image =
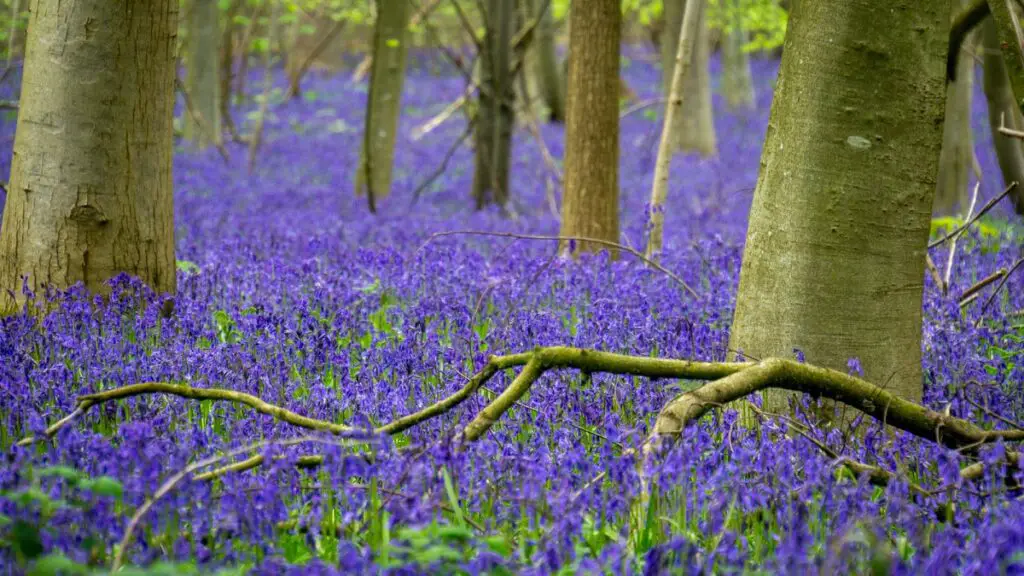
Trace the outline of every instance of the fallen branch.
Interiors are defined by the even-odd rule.
[[[699,294],[680,277],[647,257],[640,252],[632,248],[616,242],[596,238],[577,236],[546,235],[480,231],[472,230],[457,230],[433,233],[428,238],[417,250],[417,252],[436,239],[441,237],[463,235],[489,236],[494,237],[565,242],[571,241],[578,242],[588,242],[622,250],[634,256],[653,268],[663,273],[676,282],[694,297],[699,299]]]
[[[937,412],[905,399],[871,383],[838,371],[800,363],[789,359],[769,358],[747,368],[676,397],[663,408],[657,417],[651,439],[678,435],[684,427],[694,422],[709,411],[713,405],[727,404],[767,389],[780,389],[805,393],[838,401],[890,425],[919,437],[954,449],[974,444],[985,444],[1001,439],[1008,441],[1024,441],[1024,430],[985,430],[965,420]]]
[[[655,98],[652,98],[639,101],[623,110],[620,114],[620,120],[625,118],[635,113],[654,106],[666,103],[668,98],[662,97]]]

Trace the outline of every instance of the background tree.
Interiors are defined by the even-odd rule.
[[[936,215],[950,215],[956,213],[958,207],[967,210],[969,180],[974,161],[973,139],[971,127],[971,115],[972,95],[974,87],[974,43],[975,35],[971,34],[960,48],[958,58],[958,73],[956,79],[947,85],[947,92],[942,150],[939,163],[939,172],[933,210]],[[951,2],[953,16],[958,13],[966,2]]]
[[[1024,216],[1024,193],[1021,189],[1024,185],[1024,151],[1021,140],[1000,134],[998,130],[1001,125],[1013,130],[1024,131],[1024,119],[1015,103],[1015,98],[1001,50],[998,34],[994,23],[990,19],[982,25],[983,65],[984,69],[983,84],[987,102],[989,126],[990,126],[996,155],[1005,185],[1015,181],[1020,184],[1012,193],[1016,213]],[[966,74],[957,73],[957,80]]]
[[[747,34],[744,22],[743,0],[715,0],[723,24],[722,29],[723,35],[721,43],[722,63],[721,89],[727,105],[732,109],[754,107],[754,92],[750,66],[749,52],[745,48],[747,44]]]
[[[219,23],[220,9],[216,0],[191,0],[186,8],[187,13],[188,35],[186,42],[186,85],[191,101],[191,109],[185,116],[184,130],[185,136],[200,148],[221,143],[221,110],[219,92],[221,88],[218,63],[219,43],[221,33]]]
[[[377,5],[377,19],[374,27],[373,52],[369,89],[367,97],[363,144],[360,156],[360,163],[356,172],[356,194],[369,194],[372,211],[374,199],[387,196],[390,192],[395,143],[401,106],[401,96],[407,57],[407,29],[411,10],[408,2],[378,0]]]
[[[514,124],[514,101],[515,95],[511,65],[512,30],[516,19],[515,0],[488,0],[483,14],[485,30],[479,62],[480,86],[478,93],[479,104],[474,129],[475,161],[473,183],[473,196],[477,210],[491,203],[504,207],[509,200],[509,170],[511,159],[512,132]]]
[[[178,0],[79,0],[75,2],[40,0],[34,3],[28,31],[26,58],[10,182],[0,237],[0,286],[20,296],[23,274],[33,291],[49,283],[61,289],[81,281],[91,291],[106,292],[108,279],[122,272],[136,275],[158,292],[175,291],[175,264],[171,162]],[[16,303],[1,290],[4,311],[11,312]]]
[[[746,240],[730,347],[757,358],[792,355],[794,348],[801,350],[809,362],[846,371],[849,358],[858,358],[867,378],[908,399],[920,400],[922,394],[921,351],[923,271],[938,161],[941,145],[949,5],[938,0],[896,0],[887,4],[886,26],[877,26],[878,4],[867,0],[801,0],[792,10]],[[774,393],[765,399],[776,408],[787,395]]]
[[[551,122],[563,123],[565,119],[565,104],[564,81],[561,77],[555,46],[556,26],[553,15],[552,3],[548,0],[523,0],[530,8],[530,16],[539,18],[534,39],[529,50],[531,55],[529,73],[534,79],[538,94],[547,111],[547,119]]]
[[[618,203],[619,115],[619,47],[621,32],[621,18],[620,3],[615,0],[578,0],[570,7],[564,188],[561,229],[562,236],[584,236],[617,242],[619,238]],[[583,242],[576,245],[579,251],[598,251],[605,248],[601,245]]]
[[[703,157],[715,154],[717,149],[717,141],[714,128],[709,68],[710,48],[706,23],[706,8],[704,0],[664,0],[664,17],[665,25],[661,41],[661,53],[663,86],[666,97],[670,90],[676,50],[686,1],[698,1],[700,5],[698,30],[699,34],[696,40],[693,65],[683,81],[683,99],[687,104],[678,118],[674,131],[676,135],[676,146],[680,151],[700,153]]]

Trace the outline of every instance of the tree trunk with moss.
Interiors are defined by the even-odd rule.
[[[556,27],[550,3],[543,0],[524,0],[532,5],[531,14],[540,18],[536,29],[534,41],[531,49],[534,59],[534,65],[533,72],[539,95],[548,112],[547,117],[550,122],[563,123],[565,119],[565,94],[564,89],[565,83],[561,75],[556,52],[555,37]],[[543,13],[537,14],[543,9]]]
[[[479,103],[475,120],[475,159],[473,185],[473,195],[476,209],[480,209],[490,204],[506,207],[509,197],[509,173],[510,169],[515,90],[511,70],[511,51],[512,31],[515,20],[515,0],[488,0],[486,4],[486,30],[483,41],[483,49],[480,59],[480,78]]]
[[[22,276],[27,274],[29,287],[38,293],[45,284],[64,289],[78,282],[98,294],[109,291],[108,280],[121,272],[137,276],[159,293],[175,291],[175,272],[172,179],[172,133],[178,0],[81,0],[71,3],[52,0],[36,0],[31,13],[10,184],[0,232],[0,309],[12,313],[22,301]],[[9,289],[17,295],[17,302],[6,295]]]
[[[974,158],[973,141],[970,118],[974,83],[974,57],[969,51],[974,45],[974,35],[969,35],[959,50],[956,80],[947,84],[947,92],[942,150],[940,157],[938,178],[932,214],[943,216],[952,215],[967,209],[969,201],[968,187]],[[953,16],[958,14],[965,3],[961,1],[951,3]]]
[[[1001,123],[1012,130],[1024,131],[1024,119],[1016,105],[1014,95],[1000,48],[1000,43],[994,23],[989,19],[982,26],[984,53],[983,59],[984,73],[983,85],[988,106],[988,118],[992,133],[993,143],[1003,179],[1006,185],[1012,182],[1020,183],[1011,193],[1016,213],[1024,216],[1024,147],[1019,139],[998,133]]]
[[[720,7],[724,12],[727,29],[722,40],[722,90],[727,106],[732,109],[748,109],[753,107],[755,103],[749,55],[743,48],[747,43],[747,33],[743,26],[742,0],[721,0]]]
[[[219,42],[220,38],[219,17],[219,8],[216,0],[192,0],[187,8],[189,33],[186,58],[186,87],[189,93],[193,110],[185,112],[184,132],[185,137],[201,149],[221,143],[221,122],[219,64]]]
[[[382,198],[390,193],[395,145],[401,108],[401,98],[405,74],[407,55],[407,31],[410,15],[410,6],[408,2],[377,1],[377,19],[374,28],[372,61],[364,124],[364,136],[356,178],[356,195],[372,194],[373,198]]]
[[[621,21],[620,4],[615,0],[595,0],[587,3],[577,2],[570,7],[569,61],[567,79],[567,92],[564,187],[561,230],[562,236],[581,236],[619,242],[618,202],[619,112],[619,48],[621,36]],[[582,242],[575,247],[579,251],[599,251],[607,248],[598,244]]]
[[[921,348],[923,280],[933,198],[942,139],[949,4],[938,0],[894,0],[887,5],[886,26],[877,26],[878,3],[870,0],[801,0],[790,18],[746,239],[730,348],[756,358],[792,356],[797,348],[809,362],[846,372],[848,359],[858,358],[867,379],[880,383],[903,398],[919,401],[922,395]],[[787,394],[773,394],[765,399],[771,409],[784,408]]]
[[[696,152],[704,156],[714,155],[717,150],[717,140],[714,128],[709,67],[710,48],[706,23],[706,5],[704,0],[690,0],[700,2],[701,6],[693,65],[684,79],[683,92],[683,99],[686,105],[676,121],[674,131],[676,135],[676,149],[686,152]],[[665,27],[661,41],[661,55],[663,86],[666,97],[670,88],[675,59],[675,52],[678,42],[686,0],[666,0],[664,4]]]

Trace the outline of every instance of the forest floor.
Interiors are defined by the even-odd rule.
[[[451,437],[512,379],[505,371],[453,411],[390,437],[357,444],[317,435],[239,404],[152,394],[106,403],[78,417],[48,442],[13,446],[75,410],[77,396],[135,383],[164,382],[245,392],[302,415],[366,429],[381,425],[453,393],[493,355],[561,344],[623,353],[724,361],[742,248],[777,62],[753,61],[757,109],[728,113],[717,91],[718,63],[713,64],[719,156],[710,160],[681,156],[674,161],[666,213],[665,266],[697,290],[695,298],[667,276],[629,257],[586,256],[575,262],[557,258],[551,242],[434,233],[458,230],[557,234],[547,190],[560,191],[529,130],[516,130],[511,189],[517,219],[471,208],[472,151],[468,144],[455,152],[445,172],[414,201],[413,194],[467,127],[460,114],[418,140],[413,131],[463,92],[461,75],[438,75],[426,56],[410,66],[396,155],[394,190],[374,217],[352,192],[367,85],[312,75],[298,101],[272,103],[264,146],[250,175],[244,145],[227,144],[231,159],[181,146],[175,160],[178,291],[172,318],[161,317],[161,299],[129,279],[117,279],[111,304],[97,307],[79,290],[58,297],[59,308],[0,320],[0,564],[15,573],[46,562],[108,567],[119,552],[133,565],[174,562],[173,572],[252,569],[255,574],[414,573],[801,573],[988,574],[1024,572],[1024,499],[996,476],[966,486],[957,473],[969,456],[906,436],[888,437],[874,426],[861,442],[793,422],[772,420],[747,431],[729,409],[692,426],[652,470],[651,498],[644,498],[630,449],[641,443],[661,405],[693,382],[551,371],[480,441],[455,450]],[[1011,278],[987,307],[987,295],[962,308],[958,299],[969,286],[1019,257],[1022,237],[1004,214],[985,220],[960,241],[946,295],[926,278],[924,348],[927,405],[987,425],[1006,426],[991,414],[1024,422],[1024,317],[1024,273]],[[661,115],[658,107],[624,117],[621,129],[621,214],[624,243],[641,249]],[[158,489],[191,463],[262,440],[278,442],[237,456],[265,455],[264,466],[205,479],[187,475],[165,492]],[[984,200],[1001,189],[981,100],[975,116]],[[658,96],[660,72],[638,51],[623,73],[641,99]],[[906,479],[878,488],[845,472],[841,457],[878,465]],[[14,126],[10,116],[0,127],[0,172],[8,171]],[[563,128],[543,125],[542,136],[555,159],[562,156]],[[127,545],[120,545],[133,514],[158,492]],[[244,133],[253,123],[251,103],[234,114]],[[939,246],[931,256],[944,270],[949,249]],[[982,449],[980,458],[995,461],[1003,446]],[[934,509],[950,502],[956,507],[938,521]],[[310,454],[322,457],[317,467],[299,467]],[[933,492],[911,493],[909,481]]]

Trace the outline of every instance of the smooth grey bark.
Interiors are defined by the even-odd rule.
[[[397,134],[407,56],[409,18],[411,14],[409,2],[377,1],[377,21],[374,26],[373,57],[370,73],[369,92],[367,97],[363,144],[355,184],[357,195],[369,194],[374,198],[385,197],[390,193],[395,143]]]
[[[108,279],[122,272],[138,276],[158,293],[175,292],[175,273],[172,179],[172,133],[178,0],[78,0],[74,2],[32,0],[27,46],[10,182],[0,237],[0,310],[14,312],[22,301],[22,276],[27,274],[29,287],[37,293],[48,284],[62,289],[79,282],[95,293],[109,292]],[[5,291],[10,289],[18,296],[12,300]]]
[[[187,43],[185,84],[192,102],[192,111],[185,113],[184,131],[185,137],[201,149],[213,145],[219,145],[222,140],[220,94],[221,86],[218,63],[220,34],[219,19],[220,11],[216,0],[191,0],[187,8],[189,37]]]
[[[706,6],[702,6],[698,28],[699,34],[696,40],[693,65],[684,79],[683,90],[683,100],[687,103],[677,121],[674,131],[677,135],[675,144],[677,149],[686,152],[696,152],[704,156],[714,155],[717,150],[717,140],[714,128],[709,68],[710,48],[706,23]],[[666,97],[670,89],[673,69],[686,0],[665,0],[664,5],[665,26],[661,40],[661,55],[663,86]]]
[[[473,194],[476,209],[480,209],[492,203],[505,208],[509,198],[509,173],[511,158],[511,139],[514,120],[514,104],[515,92],[511,68],[512,30],[515,19],[515,0],[487,0],[486,5],[486,28],[480,60],[480,78],[479,103],[475,119],[474,135],[475,155]]]
[[[1024,214],[1024,193],[1021,189],[1024,185],[1024,148],[1020,139],[1003,135],[998,132],[1001,122],[1008,128],[1024,132],[1024,120],[1015,102],[1014,94],[1000,49],[1000,43],[997,31],[993,22],[989,20],[982,25],[983,45],[984,49],[983,62],[984,71],[983,84],[987,102],[989,125],[992,131],[993,143],[1004,183],[1019,182],[1018,186],[1011,194],[1017,214]]]
[[[747,33],[743,26],[742,13],[742,0],[721,0],[720,7],[724,10],[729,29],[722,38],[722,90],[727,106],[732,109],[748,109],[753,107],[755,103],[755,96],[752,79],[749,55],[743,48],[747,41]]]
[[[800,0],[790,17],[746,239],[730,348],[756,358],[789,357],[799,348],[808,362],[846,372],[848,359],[858,358],[867,380],[879,382],[900,397],[919,402],[923,391],[921,365],[922,301],[926,249],[942,138],[949,3],[941,0],[889,0],[884,27],[877,25],[878,3],[872,0]],[[784,409],[789,394],[766,395],[769,409]]]
[[[619,49],[621,38],[621,10],[619,0],[594,0],[586,3],[578,2],[571,4],[569,22],[569,56],[568,60],[564,187],[562,210],[561,235],[593,238],[615,242],[619,242],[618,199],[619,126]],[[597,252],[607,248],[597,243],[579,242],[575,250]]]

